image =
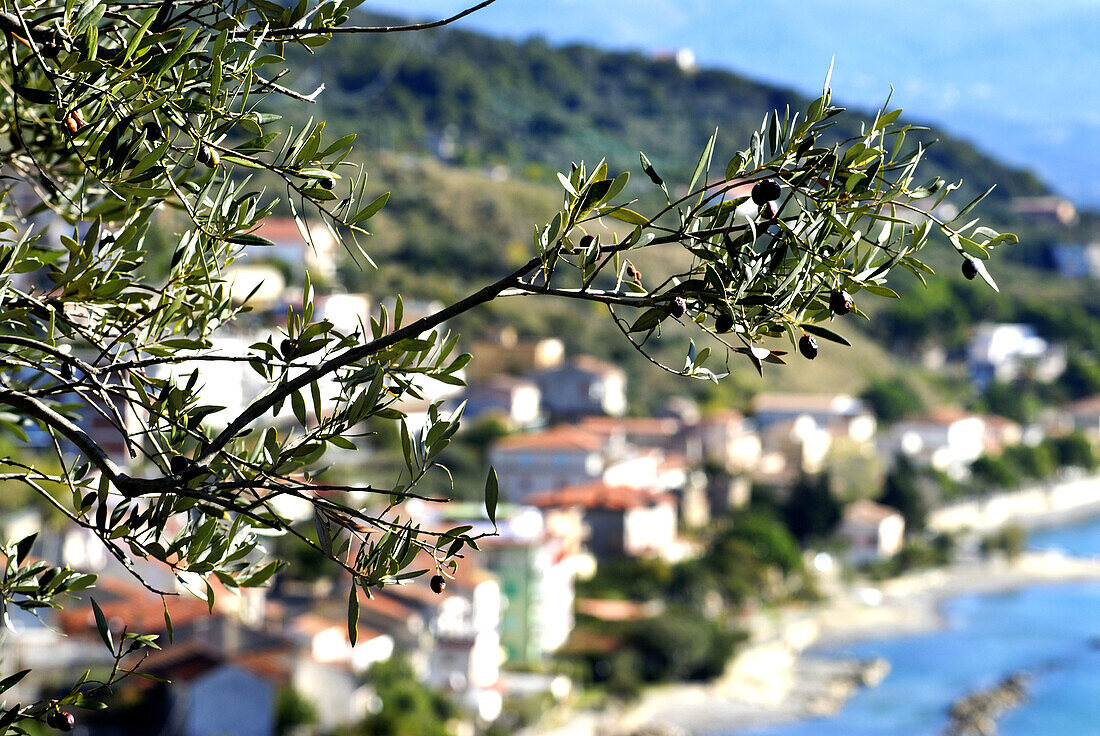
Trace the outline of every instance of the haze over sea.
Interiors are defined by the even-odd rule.
[[[1014,671],[1025,670],[1033,674],[1027,703],[1005,715],[998,725],[999,736],[1035,736],[1042,733],[1063,736],[1094,736],[1100,732],[1100,650],[1095,643],[1100,634],[1100,582],[1057,585],[1040,585],[1009,593],[960,596],[945,603],[949,628],[936,633],[865,642],[825,652],[860,657],[885,657],[891,664],[891,674],[877,687],[861,691],[834,717],[752,732],[754,736],[934,736],[943,733],[949,704],[967,693],[993,685]],[[1036,549],[1056,549],[1077,555],[1100,556],[1100,518],[1086,523],[1034,534],[1031,546]]]
[[[908,3],[861,0],[502,0],[462,20],[460,26],[515,38],[537,35],[556,43],[579,41],[606,48],[655,50],[691,47],[702,65],[724,68],[811,94],[819,89],[834,55],[833,85],[837,101],[872,108],[881,104],[893,84],[895,102],[916,119],[931,122],[968,139],[999,158],[1034,169],[1058,191],[1082,203],[1100,207],[1100,97],[1100,4],[1094,0],[926,0]],[[445,16],[470,4],[453,0],[370,0],[368,7],[415,16]]]

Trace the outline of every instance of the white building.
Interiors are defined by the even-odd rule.
[[[394,649],[393,638],[365,625],[358,625],[355,645],[351,643],[348,633],[347,621],[327,617],[317,613],[306,613],[294,619],[290,626],[290,636],[307,647],[313,660],[325,664],[337,664],[349,667],[353,672],[362,673],[375,663],[389,659]]]
[[[601,478],[607,465],[606,458],[611,440],[605,436],[572,426],[563,425],[542,431],[505,437],[494,445],[490,453],[490,464],[496,469],[503,498],[515,502],[522,502],[532,493],[578,484]]]
[[[653,556],[676,559],[681,555],[677,535],[677,503],[673,496],[658,489],[607,485],[601,481],[536,494],[529,499],[531,504],[544,509],[579,508],[589,532],[585,546],[598,558],[612,558],[624,556]]]
[[[984,323],[976,328],[968,346],[967,363],[972,382],[980,387],[984,387],[995,381],[1000,382],[1013,380],[1026,373],[1038,380],[1048,382],[1056,379],[1065,370],[1065,355],[1063,349],[1051,345],[1038,335],[1032,325],[1003,323]]]
[[[541,392],[534,382],[507,376],[496,376],[486,380],[471,384],[463,397],[466,402],[464,417],[467,421],[472,421],[484,416],[493,415],[504,419],[508,425],[514,428],[528,428],[536,425],[542,420],[541,399]]]
[[[903,454],[919,464],[932,466],[957,480],[968,478],[970,464],[984,453],[986,434],[985,420],[981,416],[969,414],[949,407],[943,407],[923,416],[901,421],[892,426],[879,443],[880,451],[890,455]]]
[[[844,394],[762,393],[753,398],[754,421],[759,431],[764,433],[771,424],[793,421],[803,416],[809,416],[818,427],[836,436],[845,436],[858,442],[867,442],[873,438],[876,428],[874,414],[863,400]]]
[[[279,261],[290,267],[299,275],[307,269],[314,279],[329,282],[335,280],[338,256],[341,246],[326,226],[318,221],[307,225],[303,233],[293,218],[269,216],[263,220],[253,234],[271,240],[274,245],[261,248],[253,248],[248,251],[255,257],[264,256]]]
[[[901,514],[893,508],[865,499],[859,499],[846,507],[837,534],[840,539],[847,544],[849,561],[857,565],[891,557],[901,550],[904,539],[905,522]]]

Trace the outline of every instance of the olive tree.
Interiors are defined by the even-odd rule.
[[[837,321],[872,297],[894,297],[886,281],[898,269],[930,275],[917,253],[938,232],[958,253],[965,275],[993,282],[983,266],[991,248],[1011,238],[966,220],[973,202],[948,221],[935,208],[954,187],[939,180],[916,183],[922,148],[908,146],[898,110],[883,109],[850,141],[830,136],[835,108],[828,89],[803,112],[772,111],[741,152],[718,164],[712,137],[687,182],[668,183],[643,154],[640,170],[663,204],[648,211],[628,195],[628,173],[575,163],[561,172],[562,206],[535,227],[529,261],[431,314],[406,322],[399,298],[358,330],[345,332],[315,315],[308,277],[301,309],[291,309],[275,335],[233,355],[211,350],[212,338],[249,309],[232,298],[225,270],[247,251],[271,244],[254,231],[276,206],[289,207],[305,236],[320,222],[364,268],[374,268],[367,228],[389,195],[372,189],[365,171],[348,160],[355,136],[332,137],[321,120],[292,129],[270,112],[273,96],[307,107],[322,92],[284,87],[284,50],[289,44],[317,50],[335,35],[413,32],[448,23],[493,1],[435,23],[386,27],[352,25],[356,0],[305,0],[289,6],[264,0],[15,0],[0,11],[3,45],[0,123],[7,140],[0,154],[0,431],[16,448],[45,435],[53,458],[19,452],[0,458],[1,480],[25,484],[69,521],[91,533],[150,590],[136,562],[159,564],[210,604],[219,589],[264,585],[282,564],[260,545],[263,534],[291,534],[353,576],[348,623],[354,637],[359,595],[428,574],[446,577],[477,539],[467,526],[429,534],[401,515],[402,500],[431,497],[417,490],[459,427],[459,416],[432,406],[426,428],[413,432],[405,424],[401,402],[419,396],[425,378],[456,384],[469,356],[457,352],[457,336],[439,333],[444,322],[497,298],[557,298],[602,302],[626,339],[663,369],[694,379],[718,380],[731,359],[783,363],[793,347],[812,360],[819,338],[843,343]],[[63,606],[95,585],[93,576],[34,559],[32,536],[5,546],[0,601],[5,610]],[[96,607],[100,631],[117,664],[108,677],[80,682],[61,698],[4,708],[0,726],[17,729],[28,718],[66,727],[64,706],[93,707],[105,688],[132,669],[155,638],[136,632],[112,632]],[[393,423],[400,432],[405,468],[401,476],[340,485],[326,481],[323,458],[330,448],[354,449],[367,421]],[[205,401],[196,363],[246,363],[267,386],[237,414],[212,421],[225,407]],[[653,248],[676,251],[675,269],[641,278],[630,258]],[[316,527],[307,534],[279,513],[281,497],[310,503]],[[168,272],[149,259],[152,227],[171,229]],[[651,351],[663,339],[684,342],[684,364],[663,365]],[[113,453],[86,429],[90,416],[112,428],[125,451]],[[35,224],[44,212],[62,219],[67,232],[47,237]],[[494,519],[498,489],[491,470],[484,490],[487,515]],[[282,182],[276,194],[253,182],[257,172]],[[292,410],[292,427],[271,421],[286,405]],[[434,561],[427,571],[413,562],[423,551]],[[707,340],[700,350],[684,329]],[[5,691],[26,673],[0,681]]]

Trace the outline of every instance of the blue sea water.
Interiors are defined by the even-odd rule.
[[[999,720],[999,736],[1100,736],[1100,629],[1100,582],[1035,586],[1009,593],[961,596],[947,601],[944,609],[949,625],[945,630],[927,634],[864,642],[822,652],[857,657],[883,657],[891,663],[891,672],[879,686],[858,692],[837,716],[752,732],[756,736],[937,736],[945,731],[949,704],[966,693],[995,684],[1007,675],[1023,669],[1032,673],[1028,701]],[[1100,518],[1084,524],[1036,533],[1030,545],[1037,549],[1059,549],[1081,555],[1100,555]]]

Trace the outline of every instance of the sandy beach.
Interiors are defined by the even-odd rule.
[[[861,687],[876,684],[888,670],[888,663],[836,659],[815,654],[814,648],[874,638],[885,638],[928,631],[945,625],[939,609],[942,601],[960,594],[1010,591],[1036,584],[1100,580],[1100,559],[1075,558],[1056,553],[1025,553],[1014,561],[999,559],[961,563],[945,568],[917,572],[879,583],[856,582],[837,587],[823,604],[758,613],[745,623],[753,635],[719,680],[703,684],[675,684],[648,689],[635,703],[603,710],[574,713],[550,727],[528,732],[528,736],[581,736],[600,734],[724,734],[834,713]]]

